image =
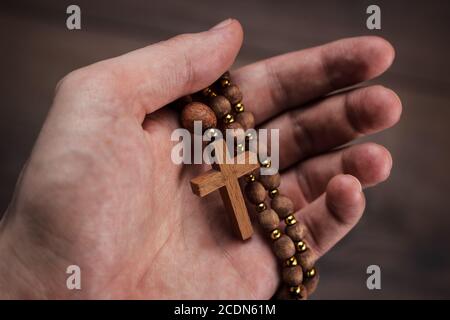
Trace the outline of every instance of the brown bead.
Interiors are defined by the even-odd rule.
[[[259,223],[264,230],[267,231],[271,231],[277,228],[278,228],[280,221],[278,216],[275,211],[271,209],[267,209],[257,215]]]
[[[274,252],[277,257],[283,260],[287,259],[294,255],[295,253],[295,247],[293,242],[288,236],[284,235],[282,235],[279,239],[274,242]]]
[[[245,133],[243,128],[241,124],[237,122],[232,122],[234,123],[226,124],[225,124],[222,126],[224,130],[223,129],[223,133],[225,136],[227,132],[225,130],[229,129],[233,130],[228,133],[231,133],[233,138],[237,138],[241,140],[242,142],[245,138]]]
[[[194,132],[194,121],[202,121],[202,131],[214,127],[216,127],[217,123],[217,119],[214,113],[211,108],[204,104],[199,102],[191,102],[183,108],[181,116],[181,120],[182,126],[191,132]]]
[[[311,250],[308,250],[303,253],[298,253],[295,255],[298,263],[300,264],[305,271],[309,270],[313,268],[315,263],[315,258]]]
[[[298,266],[288,267],[284,267],[282,272],[282,276],[283,282],[289,286],[297,286],[301,284],[303,280],[303,271],[301,267],[302,266],[296,265]]]
[[[236,85],[230,85],[222,89],[222,92],[225,97],[230,101],[230,103],[234,105],[235,104],[239,103],[242,99],[242,94],[239,89]]]
[[[258,204],[264,202],[264,201],[266,197],[266,191],[261,183],[257,181],[253,181],[255,182],[248,183],[245,188],[245,193],[249,201],[254,204]]]
[[[275,210],[281,219],[283,219],[294,212],[294,207],[293,203],[289,198],[285,196],[279,195],[273,199],[271,203],[271,207]]]
[[[320,277],[316,267],[316,273],[314,277],[305,279],[304,283],[303,283],[308,293],[308,295],[311,295],[316,289],[319,282]]]
[[[306,234],[306,227],[303,225],[299,223],[296,223],[296,224],[288,226],[287,226],[285,231],[288,236],[294,241],[301,241],[299,240],[305,239],[304,238]]]
[[[231,105],[228,99],[223,96],[219,95],[212,97],[209,101],[209,105],[219,119],[231,112]]]
[[[275,189],[279,187],[281,180],[281,178],[279,173],[272,175],[260,175],[259,180],[267,190]]]
[[[240,123],[241,123],[245,130],[247,130],[251,128],[254,128],[255,124],[254,114],[248,111],[244,111],[239,113],[235,116],[235,120]]]

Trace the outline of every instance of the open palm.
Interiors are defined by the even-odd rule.
[[[242,31],[238,21],[230,20],[223,25],[203,33],[184,35],[75,71],[64,78],[58,86],[53,105],[28,162],[19,180],[14,198],[0,225],[0,282],[4,296],[37,298],[187,298],[191,299],[236,298],[271,298],[279,284],[277,264],[266,239],[257,231],[250,241],[243,242],[234,236],[217,193],[201,199],[191,193],[189,181],[206,167],[174,165],[170,158],[171,148],[170,133],[179,126],[177,111],[164,106],[177,98],[208,86],[230,67],[241,45]],[[388,177],[391,166],[390,152],[380,146],[368,143],[336,149],[361,135],[380,131],[396,124],[401,112],[401,103],[393,92],[380,86],[360,88],[328,96],[331,92],[376,77],[390,66],[394,55],[392,47],[379,37],[361,37],[341,40],[319,47],[287,54],[244,67],[232,73],[233,81],[241,87],[247,110],[253,111],[258,127],[280,128],[281,192],[294,199],[298,209],[297,216],[308,228],[308,244],[318,259],[356,224],[364,209],[364,199],[358,179],[363,187],[375,185]],[[66,286],[66,267],[77,264],[82,270],[82,290],[69,291]]]

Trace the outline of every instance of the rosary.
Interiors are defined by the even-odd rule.
[[[281,177],[279,173],[268,175],[260,175],[260,167],[271,168],[271,159],[260,159],[254,164],[249,163],[250,154],[248,150],[248,142],[255,137],[248,133],[245,137],[246,143],[236,145],[233,155],[240,153],[244,155],[244,163],[231,164],[223,160],[228,153],[227,144],[220,139],[212,142],[215,158],[221,160],[213,164],[213,168],[200,176],[191,180],[191,186],[194,194],[203,197],[214,191],[219,190],[231,223],[241,239],[245,240],[251,237],[253,230],[238,179],[245,176],[247,182],[244,191],[247,201],[255,206],[258,222],[271,241],[274,253],[281,262],[281,276],[283,284],[276,295],[280,299],[294,299],[305,300],[316,288],[320,277],[314,265],[314,258],[305,241],[306,227],[298,222],[294,215],[294,204],[289,198],[279,193],[279,189]],[[213,138],[218,129],[222,132],[230,128],[235,132],[244,132],[255,127],[255,122],[253,114],[245,109],[242,100],[243,96],[238,87],[231,82],[230,73],[226,72],[215,83],[198,93],[182,98],[184,106],[181,116],[181,122],[183,127],[193,132],[195,121],[201,121],[203,131],[207,131]]]

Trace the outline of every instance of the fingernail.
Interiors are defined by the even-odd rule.
[[[232,19],[230,18],[227,19],[219,23],[210,29],[210,30],[214,30],[219,29],[225,27],[231,23],[232,21]]]

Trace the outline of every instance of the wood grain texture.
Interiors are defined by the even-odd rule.
[[[245,154],[245,163],[235,163],[237,158],[231,158],[228,153],[227,144],[222,140],[213,143],[217,161],[211,170],[191,180],[191,187],[194,194],[202,197],[214,191],[219,189],[225,208],[229,215],[231,223],[235,232],[243,241],[249,238],[253,235],[253,230],[238,179],[244,175],[251,172],[259,167],[258,163],[250,163],[251,155],[248,151]]]

